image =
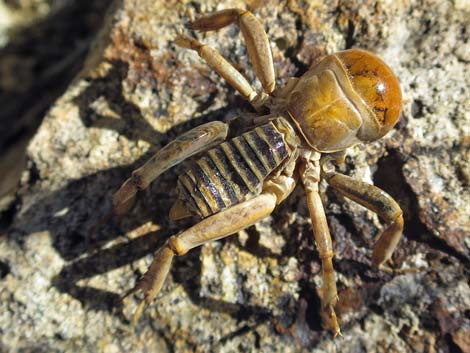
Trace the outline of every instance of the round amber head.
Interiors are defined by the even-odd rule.
[[[402,106],[402,99],[400,85],[398,80],[390,68],[379,58],[373,54],[364,50],[352,49],[336,53],[335,55],[341,62],[349,75],[351,83],[358,94],[366,103],[373,112],[380,126],[380,134],[379,138],[384,135],[395,125],[399,118]]]

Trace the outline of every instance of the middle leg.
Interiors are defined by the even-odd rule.
[[[385,265],[386,261],[390,260],[393,252],[398,244],[403,232],[404,222],[401,208],[392,197],[382,190],[375,186],[339,173],[333,172],[328,172],[323,174],[328,184],[345,196],[376,213],[389,225],[379,237],[374,247],[372,258],[373,264],[381,269],[389,271],[393,271]]]
[[[334,329],[334,336],[341,336],[341,331],[339,326],[334,308],[337,303],[338,299],[335,275],[332,259],[334,255],[332,242],[323,205],[319,193],[319,165],[317,160],[307,160],[300,174],[306,193],[308,207],[312,223],[313,231],[316,245],[318,249],[322,264],[322,278],[323,282],[322,289],[322,296],[321,300],[322,304],[322,316],[325,321],[325,327]]]

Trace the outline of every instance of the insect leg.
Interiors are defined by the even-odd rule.
[[[165,171],[181,162],[185,159],[225,140],[228,132],[228,125],[218,121],[214,121],[199,126],[179,136],[161,149],[141,167],[132,172],[131,177],[125,181],[118,191],[113,195],[114,213],[120,215],[125,213],[132,206],[138,191],[147,188],[149,184]]]
[[[282,175],[278,181],[283,184],[277,185],[271,183],[260,195],[236,205],[204,219],[190,228],[177,235],[170,237],[163,247],[156,252],[154,260],[148,270],[134,288],[125,295],[124,298],[133,293],[140,290],[144,293],[144,298],[136,311],[132,320],[136,324],[146,304],[151,303],[161,289],[170,269],[173,257],[176,255],[181,256],[185,254],[190,250],[207,242],[220,239],[235,233],[249,226],[271,214],[276,205],[288,195],[295,188],[295,180]]]
[[[227,9],[207,15],[191,23],[190,27],[195,30],[204,31],[217,30],[230,24],[235,23],[240,27],[246,43],[250,59],[257,77],[259,78],[266,93],[271,94],[275,88],[275,75],[271,49],[267,35],[261,23],[250,11],[239,9]]]
[[[175,40],[175,44],[179,45],[179,46],[197,51],[200,57],[235,89],[246,99],[250,102],[255,109],[259,109],[263,102],[265,97],[258,95],[257,93],[243,75],[238,70],[213,48],[200,42],[196,39],[187,35],[179,35]]]
[[[324,209],[319,192],[319,176],[318,168],[308,163],[301,172],[301,177],[306,192],[307,202],[312,224],[315,241],[317,246],[322,263],[322,277],[323,281],[322,294],[322,316],[326,322],[325,326],[334,330],[336,336],[341,335],[341,333],[334,308],[338,300],[336,282],[332,259],[334,255],[331,236],[329,230]]]
[[[401,237],[404,224],[401,208],[392,197],[382,190],[375,186],[335,172],[325,173],[324,176],[328,184],[345,196],[376,213],[389,225],[379,237],[374,247],[372,259],[373,264],[383,269],[390,270],[383,264],[389,260]]]

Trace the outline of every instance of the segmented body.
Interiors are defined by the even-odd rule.
[[[179,196],[193,213],[205,218],[246,199],[248,195],[255,195],[259,193],[264,180],[289,156],[289,150],[282,135],[273,123],[269,122],[230,140],[208,151],[180,176],[178,180]]]

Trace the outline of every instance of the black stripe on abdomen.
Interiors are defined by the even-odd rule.
[[[191,198],[189,205],[191,206],[197,205],[194,209],[198,213],[204,216],[206,216],[212,213],[212,211],[209,205],[201,191],[197,182],[191,169],[188,169],[184,174],[180,176],[178,180],[180,188],[184,190],[182,196],[185,194],[190,194]]]
[[[281,134],[272,123],[268,123],[245,133],[210,150],[197,161],[194,166],[180,176],[179,181],[181,192],[180,196],[195,213],[205,217],[245,200],[248,194],[257,194],[261,189],[263,182],[270,173],[281,164],[288,154],[286,146]]]
[[[213,162],[223,178],[226,180],[233,190],[235,194],[238,202],[241,195],[246,195],[250,191],[243,180],[238,172],[233,166],[230,162],[227,156],[223,150],[221,146],[229,142],[226,142],[208,152],[208,156]]]
[[[259,158],[250,146],[246,140],[245,136],[243,135],[233,139],[231,142],[236,149],[243,158],[247,163],[250,169],[259,181],[262,181],[269,174],[266,169],[261,162]]]
[[[260,150],[264,155],[265,158],[273,158],[275,166],[273,169],[276,167],[287,157],[288,153],[285,143],[282,136],[272,123],[269,123],[256,128],[255,131],[260,138],[266,142],[269,146],[269,150],[262,149]]]
[[[208,203],[212,211],[217,211],[226,207],[226,205],[219,191],[220,187],[218,189],[213,177],[209,177],[210,174],[207,174],[205,170],[201,167],[201,163],[196,163],[192,169],[196,177],[196,181],[199,188],[201,192],[204,196]]]
[[[250,192],[255,192],[257,188],[263,179],[258,179],[255,175],[250,168],[248,161],[243,158],[243,157],[234,145],[233,140],[226,143],[221,144],[221,149],[225,154],[229,162],[238,175],[239,175]]]

